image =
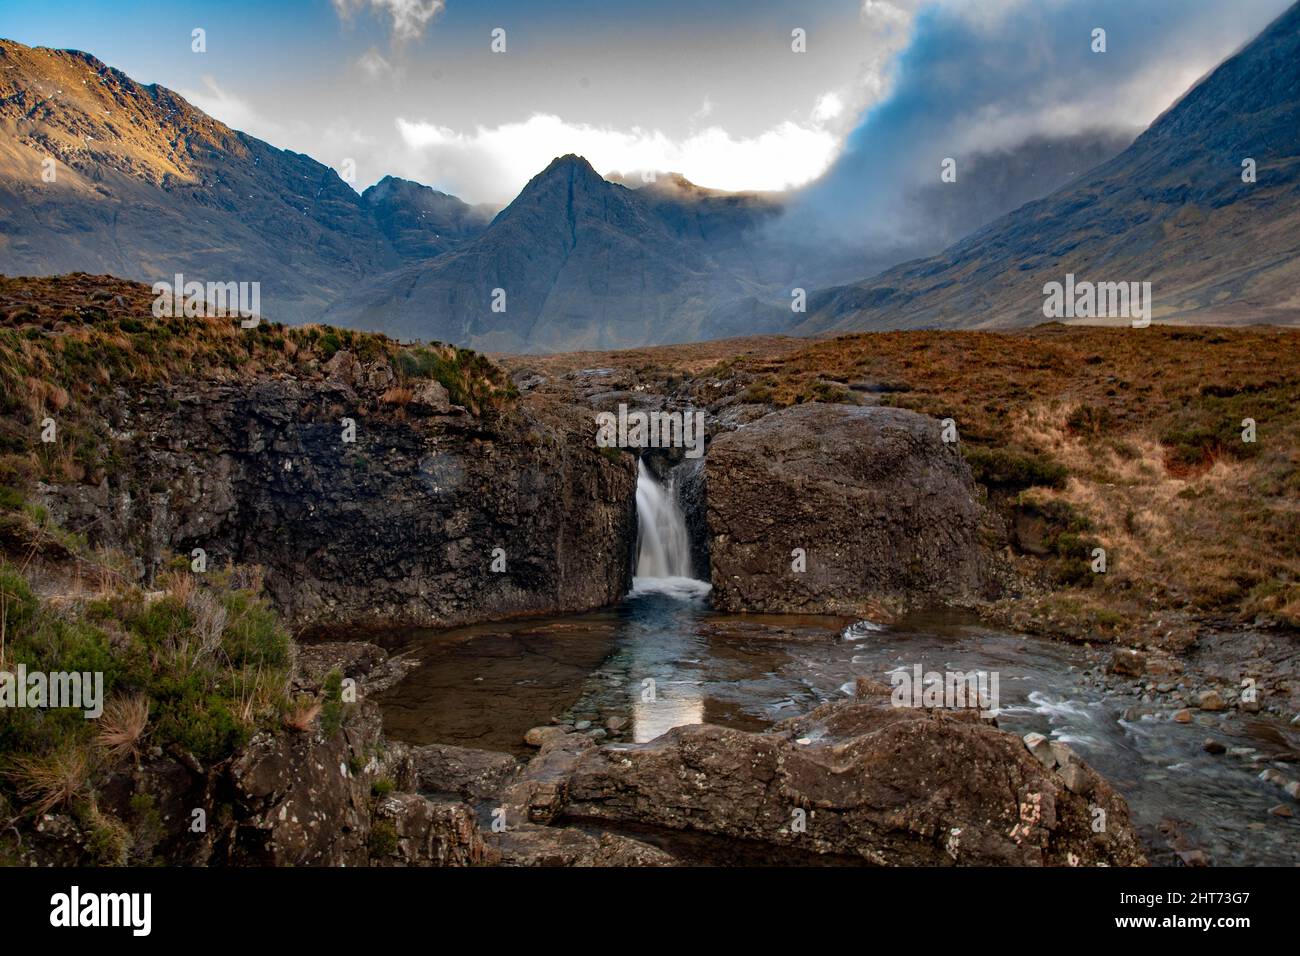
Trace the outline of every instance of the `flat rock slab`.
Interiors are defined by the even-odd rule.
[[[344,677],[356,680],[363,693],[373,694],[382,692],[399,682],[409,671],[419,666],[418,662],[404,657],[392,657],[383,649],[372,643],[359,641],[344,641],[299,645],[297,662],[300,684],[311,687],[322,687],[330,671],[337,669]]]
[[[510,754],[442,744],[433,744],[410,748],[419,786],[422,791],[457,795],[472,802],[494,800],[508,787],[522,767],[517,759]]]
[[[488,834],[485,838],[489,847],[499,855],[501,865],[526,867],[541,866],[674,866],[679,863],[672,855],[650,844],[617,834],[605,833],[594,834],[570,827],[555,827],[523,824],[498,833]]]

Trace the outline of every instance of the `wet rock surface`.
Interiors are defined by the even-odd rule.
[[[389,866],[470,866],[498,863],[497,854],[486,846],[479,831],[473,811],[465,804],[436,802],[414,793],[401,793],[384,798],[375,809],[378,831],[372,830],[370,865]]]
[[[234,865],[360,865],[367,860],[372,776],[357,765],[379,738],[378,727],[353,726],[321,741],[310,734],[260,734],[232,763],[223,783],[228,785],[235,816],[225,844],[217,854]]]
[[[651,844],[621,835],[605,832],[593,834],[577,828],[540,826],[532,824],[524,824],[487,837],[488,844],[498,855],[503,865],[531,867],[542,866],[675,866],[679,861],[669,853]]]
[[[385,740],[378,708],[364,697],[376,688],[355,668],[359,699],[345,710],[341,728],[330,734],[319,723],[306,733],[260,734],[228,764],[212,786],[229,800],[229,822],[214,842],[212,861],[244,865],[403,865],[416,866],[475,865],[492,861],[492,856],[481,840],[473,810],[458,800],[432,800],[417,792],[428,761],[419,752]],[[367,673],[379,675],[378,683],[388,679],[382,668],[388,662],[383,650],[357,642],[313,647],[309,666],[343,655],[378,664]],[[310,687],[312,678],[305,672],[298,680]]]
[[[581,734],[550,736],[518,782],[503,794],[507,827],[526,828],[527,837],[513,838],[534,848],[545,839],[535,828],[546,823],[561,831],[573,826],[627,834],[643,833],[673,858],[697,862],[717,849],[716,837],[746,845],[749,861],[850,863],[884,865],[1142,865],[1145,860],[1123,799],[1064,744],[1053,744],[1046,762],[1031,754],[1024,743],[969,714],[890,707],[886,699],[875,697],[830,704],[759,734],[704,724],[678,728],[647,744],[598,746]]]
[[[299,682],[308,686],[321,686],[331,671],[338,670],[342,676],[363,683],[367,692],[376,694],[393,686],[405,677],[419,663],[403,656],[391,656],[377,645],[360,641],[306,644],[298,647]]]
[[[467,747],[500,750],[528,761],[552,741],[571,733],[601,745],[649,741],[678,724],[704,722],[753,733],[854,692],[892,697],[891,674],[898,669],[1000,671],[1002,684],[997,725],[1016,735],[1042,734],[1045,760],[1061,765],[1050,744],[1065,742],[1124,796],[1148,859],[1160,865],[1184,865],[1177,850],[1198,850],[1215,865],[1287,865],[1295,860],[1295,821],[1268,812],[1290,800],[1282,785],[1258,779],[1266,767],[1295,780],[1297,764],[1285,737],[1300,734],[1290,723],[1285,666],[1264,669],[1257,682],[1259,714],[1224,682],[1220,687],[1230,709],[1205,712],[1189,705],[1211,683],[1195,662],[1253,642],[1241,631],[1199,635],[1194,656],[1185,659],[1154,648],[1144,651],[1146,671],[1139,679],[1112,673],[1113,646],[1068,644],[998,631],[956,611],[912,616],[885,627],[821,616],[725,615],[663,595],[644,594],[626,599],[616,611],[620,624],[611,631],[611,611],[527,624],[529,630],[565,636],[563,646],[544,641],[522,656],[499,634],[473,653],[449,658],[437,648],[459,646],[459,632],[424,637],[423,667],[384,697],[390,733],[419,744],[441,739]],[[755,843],[742,853],[737,839],[692,832],[692,846],[682,848],[685,831],[647,831],[639,824],[602,820],[599,827],[653,843],[680,858],[739,864],[843,862],[834,856],[811,856],[794,847]],[[512,732],[485,737],[480,723],[447,718],[449,704],[455,715],[478,711]],[[507,681],[493,679],[491,654],[518,655]],[[536,811],[558,828],[586,824],[567,820],[540,800]],[[656,699],[648,704],[643,694],[648,676],[656,681]],[[1208,737],[1227,748],[1221,755],[1203,749]],[[1187,724],[1173,720],[1182,707]]]
[[[868,617],[884,608],[969,601],[977,597],[985,581],[986,558],[977,539],[981,516],[971,475],[956,444],[943,443],[938,421],[903,409],[814,404],[783,409],[713,440],[705,464],[713,604],[720,610],[854,614]],[[798,570],[796,550],[802,549],[807,569]]]
[[[426,792],[456,795],[469,802],[494,800],[518,774],[520,765],[516,758],[508,754],[453,745],[431,744],[410,749],[419,788]]]
[[[1248,841],[1251,855],[1275,865],[1294,858],[1295,835],[1286,813],[1273,811],[1294,807],[1295,795],[1288,799],[1285,787],[1300,776],[1300,732],[1293,724],[1300,706],[1300,636],[1287,630],[1228,626],[1217,628],[1203,625],[1180,632],[1176,654],[1164,645],[1089,651],[1098,664],[1085,673],[1095,689],[1115,701],[1132,701],[1122,709],[1122,719],[1133,734],[1171,736],[1173,726],[1200,733],[1198,749],[1222,767],[1220,783],[1186,759],[1167,758],[1168,767],[1152,767],[1148,772],[1153,779],[1164,779],[1172,770],[1222,800],[1231,799],[1225,787],[1251,796],[1246,815],[1235,818],[1232,829],[1237,840]],[[1154,828],[1143,830],[1153,864],[1203,866],[1227,863],[1238,848],[1227,846],[1224,836],[1214,837],[1170,808]],[[1266,810],[1269,800],[1278,798],[1284,802]]]

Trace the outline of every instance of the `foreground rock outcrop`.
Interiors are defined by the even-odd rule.
[[[456,799],[432,799],[418,793],[419,767],[408,747],[385,740],[379,708],[365,699],[390,681],[395,662],[374,645],[350,642],[306,648],[299,681],[313,690],[317,663],[330,660],[332,669],[356,682],[358,701],[347,706],[337,729],[321,718],[303,731],[259,734],[239,754],[208,777],[205,805],[224,807],[199,862],[241,865],[342,866],[425,866],[476,865],[496,860],[484,843],[472,808]]]
[[[978,596],[984,582],[986,560],[979,542],[980,511],[973,481],[956,443],[943,443],[940,422],[904,409],[817,404],[790,407],[713,439],[705,465],[713,606],[730,611],[878,614],[882,608],[967,602]]]
[[[890,707],[887,696],[832,703],[759,734],[708,725],[680,727],[647,744],[599,746],[578,734],[549,737],[522,777],[504,794],[511,823],[528,828],[547,823],[631,833],[688,862],[801,863],[823,862],[907,866],[968,865],[1142,865],[1145,860],[1122,797],[1063,744],[1054,743],[1046,760],[1016,737],[982,721],[974,713]]]
[[[400,664],[373,645],[351,642],[306,647],[295,682],[296,689],[320,701],[323,689],[317,675],[322,662],[354,683],[355,701],[338,701],[333,718],[319,707],[298,726],[260,732],[229,758],[207,765],[179,747],[155,748],[110,774],[90,815],[62,811],[43,814],[19,846],[17,862],[34,865],[141,864],[267,866],[469,866],[499,862],[499,852],[485,844],[474,809],[454,794],[420,793],[427,766],[412,749],[384,737],[379,707],[366,698],[390,680]],[[111,846],[115,838],[99,809],[130,827],[129,857],[116,857]]]

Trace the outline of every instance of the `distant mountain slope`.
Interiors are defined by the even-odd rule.
[[[487,205],[471,205],[455,197],[415,182],[387,175],[362,193],[362,201],[370,210],[375,222],[392,247],[404,258],[413,259],[435,257],[482,233],[494,216],[497,208]]]
[[[810,298],[809,318],[796,329],[801,332],[896,327],[971,327],[1030,324],[1043,321],[1043,285],[1073,272],[1081,281],[1151,281],[1157,319],[1226,322],[1300,320],[1300,8],[1298,4],[1193,88],[1120,155],[1045,198],[1013,211],[934,257],[902,264],[866,281],[822,291]],[[1257,183],[1242,182],[1242,162],[1249,158],[1257,162]]]
[[[913,193],[909,204],[930,248],[919,254],[932,255],[1026,203],[1048,195],[1114,157],[1134,142],[1142,129],[1089,131],[1052,137],[1038,136],[1011,147],[956,156],[961,175],[959,189],[933,178]]]
[[[30,48],[0,39],[0,273],[44,275],[84,270],[143,280],[261,281],[261,311],[284,322],[322,321],[499,351],[610,349],[770,332],[812,333],[872,327],[1016,325],[1042,322],[1042,286],[1071,272],[1084,281],[1151,281],[1160,316],[1193,321],[1296,321],[1300,311],[1300,15],[1295,7],[1190,92],[1126,149],[1076,179],[1072,174],[1122,149],[1124,133],[1104,130],[1023,142],[1001,153],[964,157],[960,192],[932,184],[904,197],[908,228],[888,228],[880,246],[837,239],[795,214],[799,195],[714,192],[667,173],[651,184],[607,182],[579,156],[557,158],[499,214],[409,181],[388,176],[359,196],[327,166],[225,127],[161,86],[143,86],[85,53]],[[948,241],[1025,200],[1050,191],[928,259]],[[809,295],[807,316],[790,312],[791,288],[819,288]],[[1258,183],[1241,182],[1241,160],[1257,160]],[[55,159],[56,182],[41,178],[47,159]]]
[[[530,182],[482,235],[436,260],[409,265],[365,283],[326,314],[326,321],[405,336],[444,340],[481,349],[506,351],[611,348],[713,337],[747,331],[775,330],[788,320],[778,313],[764,329],[749,327],[747,302],[768,293],[745,264],[744,235],[754,223],[777,208],[760,196],[722,195],[689,189],[632,189],[604,180],[585,159],[571,155],[556,159]],[[504,311],[493,311],[494,293],[504,290]]]
[[[165,87],[141,85],[85,53],[34,48],[0,39],[0,273],[38,275],[74,271],[104,272],[148,282],[171,278],[177,271],[204,281],[261,281],[263,312],[285,321],[316,320],[324,307],[362,277],[394,268],[438,243],[419,241],[412,227],[431,203],[415,184],[379,190],[378,214],[328,167],[304,155],[278,149],[217,122]],[[458,223],[442,246],[450,247],[472,232],[473,214],[454,216],[429,230],[436,233],[452,220]],[[42,161],[54,158],[55,182],[44,182]],[[404,197],[417,198],[422,208],[402,209]],[[459,200],[444,196],[438,202],[450,210]]]

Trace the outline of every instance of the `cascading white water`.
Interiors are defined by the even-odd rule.
[[[689,536],[686,527],[684,514],[671,488],[661,485],[650,472],[643,461],[639,461],[636,494],[638,522],[638,551],[636,573],[637,578],[691,578],[692,572]]]

